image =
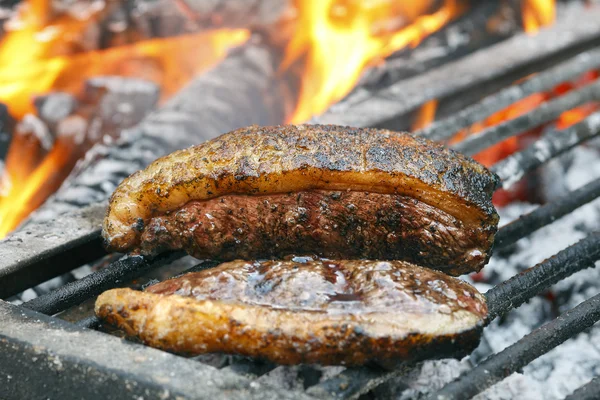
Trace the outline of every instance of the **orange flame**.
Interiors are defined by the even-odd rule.
[[[52,149],[37,168],[27,178],[22,184],[13,187],[3,200],[0,209],[0,237],[4,237],[34,210],[42,204],[50,194],[57,190],[60,185],[72,169],[82,153],[77,151],[77,146],[71,137],[58,138]]]
[[[555,0],[527,0],[522,2],[522,17],[524,30],[529,33],[535,33],[542,27],[550,25],[554,23],[556,16]]]
[[[437,112],[438,100],[430,100],[422,105],[417,114],[413,123],[411,130],[416,131],[424,128],[430,124],[435,120],[436,110]]]
[[[410,46],[416,46],[421,40],[442,27],[462,13],[467,8],[456,0],[445,0],[443,5],[435,12],[427,14],[435,2],[426,0],[420,1],[402,2],[390,0],[325,0],[321,1],[297,0],[299,28],[287,46],[284,68],[295,62],[303,62],[303,72],[301,90],[296,109],[288,122],[293,123],[305,122],[313,116],[322,113],[332,104],[348,93],[355,85],[364,69],[400,49]]]

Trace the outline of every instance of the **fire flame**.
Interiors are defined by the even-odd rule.
[[[0,100],[9,106],[12,115],[18,118],[33,110],[31,99],[33,95],[58,90],[77,93],[87,78],[100,75],[111,75],[132,76],[152,80],[161,86],[161,94],[166,98],[177,90],[196,74],[212,66],[225,57],[229,48],[244,43],[249,37],[248,30],[218,30],[175,37],[145,40],[128,45],[93,51],[84,51],[78,43],[91,23],[101,16],[103,9],[93,9],[80,19],[64,15],[55,18],[50,25],[39,26],[44,20],[42,11],[48,13],[47,0],[38,0],[25,3],[19,18],[11,24],[13,29],[0,41]]]
[[[299,28],[287,46],[283,69],[300,60],[303,64],[303,70],[301,90],[295,112],[289,118],[289,123],[302,123],[323,112],[331,105],[348,93],[355,85],[366,67],[382,60],[393,52],[408,46],[415,46],[424,38],[436,31],[461,14],[467,8],[458,0],[445,0],[443,5],[435,12],[428,14],[435,1],[416,1],[372,0],[368,1],[352,0],[325,0],[319,1],[297,0]]]
[[[554,23],[556,16],[555,0],[527,0],[522,2],[522,17],[524,30],[529,33],[535,33],[542,27],[550,25]]]
[[[437,110],[438,105],[438,101],[434,99],[429,101],[422,105],[416,116],[412,126],[412,131],[416,131],[424,128],[434,121]]]

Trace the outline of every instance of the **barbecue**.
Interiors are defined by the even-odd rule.
[[[404,398],[559,398],[581,399],[598,397],[597,344],[600,304],[597,269],[590,269],[600,257],[598,197],[600,193],[597,138],[600,133],[597,84],[600,55],[598,48],[600,10],[595,2],[559,2],[554,23],[534,33],[519,33],[520,26],[503,28],[497,37],[471,35],[492,23],[497,1],[463,9],[446,8],[428,28],[429,38],[374,67],[358,81],[336,74],[356,87],[349,94],[329,97],[337,104],[302,110],[293,118],[284,118],[292,107],[287,100],[297,87],[274,79],[282,54],[271,50],[275,45],[256,36],[197,77],[158,109],[139,118],[140,124],[128,125],[118,138],[95,145],[52,198],[0,244],[0,297],[10,302],[0,302],[0,398],[52,397],[187,398],[353,398],[375,396]],[[216,355],[186,358],[121,339],[93,315],[95,297],[108,290],[127,286],[136,288],[183,273],[215,268],[215,261],[194,261],[178,251],[149,255],[105,254],[100,229],[107,207],[107,198],[122,179],[168,153],[251,124],[273,126],[286,121],[408,131],[428,139],[447,142],[449,146],[489,166],[502,182],[493,197],[501,219],[489,265],[468,279],[485,297],[488,310],[479,347],[466,359],[401,363],[393,368],[285,366],[244,358]],[[187,13],[201,26],[227,19],[197,17],[192,7]],[[304,88],[303,104],[324,104]],[[521,10],[527,27],[540,16],[531,18],[532,7]],[[240,10],[255,27],[260,14]],[[197,93],[219,93],[220,103],[214,103]],[[139,93],[152,93],[153,86],[137,86]],[[295,41],[297,51],[307,48],[301,37]],[[9,119],[3,119],[3,131],[13,125]],[[264,39],[273,32],[260,28]],[[286,74],[299,64],[289,63]],[[519,201],[543,203],[536,207]],[[303,14],[305,22],[315,14]],[[73,128],[82,120],[74,118]]]

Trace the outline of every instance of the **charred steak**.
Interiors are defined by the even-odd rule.
[[[134,251],[150,254],[169,249],[183,249],[196,257],[226,260],[282,257],[292,253],[312,254],[332,258],[401,259],[456,275],[480,270],[489,259],[498,218],[490,199],[499,179],[480,164],[439,144],[404,133],[334,126],[305,125],[301,126],[253,127],[236,130],[201,145],[174,152],[124,180],[112,195],[103,228],[103,236],[109,249],[119,251]]]
[[[400,261],[322,261],[303,262],[283,261],[254,262],[236,261],[223,264],[215,268],[189,274],[154,285],[142,292],[129,289],[113,289],[102,294],[96,301],[96,314],[152,346],[175,352],[193,355],[210,352],[226,352],[267,359],[282,364],[308,363],[358,365],[369,362],[390,363],[398,361],[466,355],[477,346],[487,309],[484,297],[469,284],[439,272]]]

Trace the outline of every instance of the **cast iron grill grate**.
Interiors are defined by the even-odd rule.
[[[0,302],[0,364],[8,371],[9,381],[0,384],[0,398],[6,389],[14,393],[57,396],[73,393],[75,397],[84,397],[88,394],[104,397],[142,396],[146,398],[222,398],[236,396],[251,398],[356,398],[382,383],[405,373],[414,366],[404,365],[392,371],[369,368],[350,368],[322,382],[310,385],[303,391],[293,391],[256,382],[256,378],[275,366],[242,360],[220,369],[193,360],[175,356],[139,345],[119,340],[110,335],[93,331],[99,322],[92,315],[72,324],[51,316],[91,298],[110,288],[117,287],[181,257],[182,253],[169,253],[154,258],[125,255],[98,271],[18,306]],[[103,254],[98,229],[104,206],[97,205],[50,225],[37,226],[34,233],[20,233],[0,244],[0,297],[5,298],[97,258]],[[489,357],[430,397],[434,399],[465,399],[476,395],[600,320],[600,293],[537,329],[503,351]],[[600,259],[600,233],[591,233],[584,239],[488,291],[489,322],[532,298],[552,285],[580,270],[591,267]],[[600,50],[588,50],[567,62],[560,64],[495,94],[417,133],[435,139],[447,139],[448,135],[490,115],[499,109],[533,93],[545,90],[591,69],[600,69]],[[595,113],[570,128],[550,131],[528,147],[493,166],[505,187],[509,187],[528,172],[580,144],[600,135],[600,113]],[[600,98],[600,84],[594,83],[551,101],[520,117],[489,129],[453,146],[458,150],[471,154],[553,119],[562,112]],[[500,229],[496,239],[496,249],[505,247],[600,197],[600,178],[563,197],[536,209]],[[571,395],[575,399],[594,398],[598,394],[599,382],[597,378]],[[49,239],[56,230],[67,229],[69,233],[57,241]],[[213,262],[201,262],[191,270],[213,267]]]

